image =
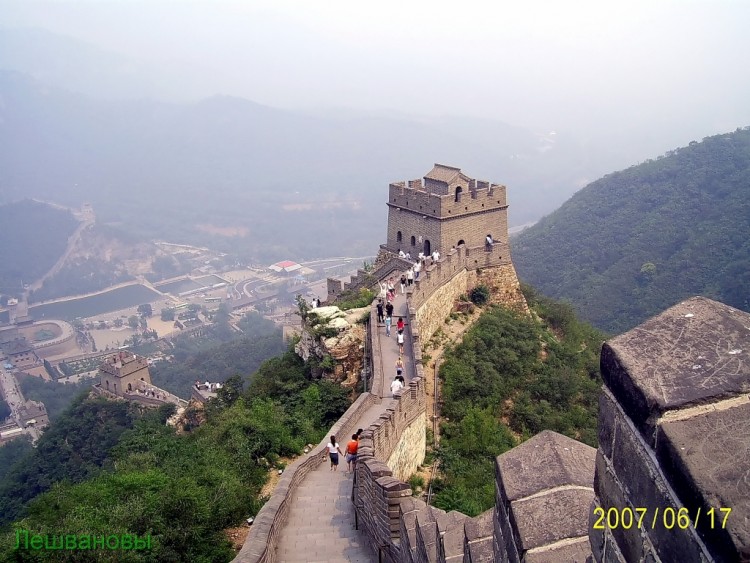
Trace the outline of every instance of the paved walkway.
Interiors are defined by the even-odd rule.
[[[340,456],[339,471],[330,472],[330,463],[326,461],[315,470],[310,472],[298,486],[293,496],[286,524],[281,532],[277,548],[277,560],[281,562],[357,562],[368,563],[376,561],[377,557],[367,546],[367,541],[361,531],[355,530],[355,510],[351,499],[353,475],[348,474],[344,456]],[[398,287],[394,308],[393,326],[390,339],[386,337],[384,325],[379,326],[373,336],[380,339],[382,358],[374,358],[375,362],[381,361],[384,375],[383,402],[368,409],[360,418],[356,427],[366,428],[378,419],[390,403],[390,384],[396,374],[395,363],[399,354],[396,339],[396,322],[399,315],[408,323],[406,302]],[[412,357],[409,338],[405,338],[404,375],[406,382],[411,379],[413,372]],[[343,452],[351,436],[336,436]]]

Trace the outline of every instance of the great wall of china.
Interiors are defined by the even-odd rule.
[[[406,297],[413,362],[408,384],[402,395],[390,399],[382,363],[372,360],[383,353],[373,306],[371,313],[369,366],[373,388],[361,395],[330,431],[345,438],[359,426],[364,412],[380,414],[361,436],[356,474],[351,485],[352,520],[337,525],[356,532],[368,547],[372,562],[576,561],[750,561],[750,367],[750,315],[706,298],[690,298],[604,345],[601,362],[604,383],[600,402],[598,450],[547,430],[496,458],[496,506],[473,519],[457,512],[445,513],[414,497],[406,481],[424,459],[427,418],[420,342],[428,340],[451,311],[455,300],[480,281],[492,287],[495,300],[525,309],[507,245],[507,225],[505,237],[493,246],[460,244],[427,268]],[[250,563],[288,560],[278,553],[281,536],[294,505],[295,493],[308,474],[324,463],[327,437],[312,451],[288,467],[270,500],[261,509],[235,562]],[[398,237],[389,216],[389,241],[378,273],[387,276],[401,266],[392,237]],[[377,284],[377,276],[361,272],[348,288]],[[445,180],[447,196],[462,177]],[[625,526],[628,515],[646,521]],[[330,294],[336,296],[341,287],[330,283]]]

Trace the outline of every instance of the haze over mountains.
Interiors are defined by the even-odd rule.
[[[435,119],[428,122],[393,118],[359,116],[341,117],[312,116],[268,107],[238,98],[217,96],[194,103],[177,104],[151,101],[104,101],[52,87],[17,72],[0,72],[1,119],[0,142],[7,148],[0,157],[0,184],[4,202],[32,196],[76,206],[89,200],[103,221],[120,223],[149,237],[205,242],[212,227],[233,229],[255,237],[262,233],[295,257],[344,252],[373,253],[373,242],[381,239],[388,182],[422,176],[435,160],[457,164],[481,178],[500,178],[512,188],[515,224],[533,221],[540,213],[552,210],[581,180],[598,169],[587,161],[589,157],[572,139],[536,135],[531,131],[488,120]],[[321,237],[326,243],[320,247],[301,246],[298,234],[290,236],[292,225],[305,230],[302,238]],[[344,225],[350,234],[339,237],[327,227]],[[207,225],[205,233],[196,239],[195,223]]]
[[[463,167],[470,175],[508,185],[511,225],[526,224],[555,209],[576,190],[602,174],[645,158],[647,146],[660,145],[656,135],[641,137],[641,143],[601,144],[584,134],[513,126],[493,119],[452,116],[420,116],[382,109],[294,111],[265,106],[243,98],[216,95],[195,100],[214,86],[196,81],[196,69],[177,64],[159,67],[85,42],[39,29],[0,29],[0,70],[0,111],[0,203],[34,196],[75,206],[91,201],[100,221],[112,223],[143,237],[208,244],[261,261],[286,257],[300,259],[332,254],[371,255],[383,235],[385,190],[389,182],[422,176],[435,161]],[[628,131],[613,134],[628,137]]]

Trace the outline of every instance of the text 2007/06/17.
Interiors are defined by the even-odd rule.
[[[652,529],[659,527],[669,530],[677,528],[684,530],[691,526],[697,528],[700,522],[711,529],[719,528],[724,529],[732,509],[727,507],[718,509],[712,508],[702,512],[700,507],[691,515],[690,510],[684,507],[677,509],[670,507],[660,510],[659,506],[652,510],[641,507],[633,508],[627,507],[621,508],[611,507],[607,509],[600,507],[595,507],[594,511],[595,521],[592,528],[599,530],[620,528],[625,529],[650,527]]]

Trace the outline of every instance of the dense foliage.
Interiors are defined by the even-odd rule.
[[[438,451],[443,477],[436,485],[435,505],[446,510],[457,510],[474,516],[494,505],[494,458],[544,429],[550,429],[595,446],[597,441],[598,396],[601,383],[598,360],[603,335],[589,326],[578,322],[569,306],[541,297],[528,287],[523,287],[524,293],[534,314],[533,319],[499,307],[493,307],[484,312],[455,348],[446,352],[439,374],[443,384],[443,414],[446,420],[441,426],[441,439]]]
[[[69,295],[79,295],[99,291],[123,282],[132,280],[133,276],[129,275],[122,267],[118,268],[110,262],[95,256],[79,257],[67,262],[56,274],[45,281],[41,288],[31,293],[29,302],[39,302]]]
[[[39,494],[49,490],[53,483],[62,481],[79,482],[96,475],[110,458],[110,450],[118,441],[122,433],[133,425],[135,412],[129,403],[102,400],[88,401],[81,397],[71,405],[70,409],[46,430],[31,454],[18,461],[0,483],[0,505],[4,507],[0,517],[0,524],[6,523],[20,516],[27,503]]]
[[[0,448],[0,483],[4,480],[6,475],[8,474],[18,461],[28,455],[32,450],[31,438],[27,435],[23,435],[8,442]]]
[[[0,422],[6,419],[10,415],[12,411],[11,411],[10,407],[4,399],[0,395]]]
[[[189,398],[191,391],[191,387],[196,380],[213,382],[222,381],[237,373],[249,375],[256,371],[264,361],[284,352],[285,346],[282,340],[280,329],[272,322],[255,313],[251,313],[242,318],[238,324],[242,332],[233,331],[224,320],[220,319],[212,326],[207,328],[204,335],[198,339],[191,337],[179,337],[174,340],[174,347],[171,351],[174,361],[156,363],[149,369],[154,384],[183,398]]]
[[[52,267],[65,250],[68,237],[74,232],[78,223],[71,213],[48,205],[28,200],[0,206],[0,262],[3,266],[0,272],[0,294],[19,296],[23,292],[23,284],[28,284],[38,279]]]
[[[38,533],[123,534],[151,535],[153,547],[150,551],[81,552],[38,552],[39,559],[31,559],[31,553],[13,551],[14,537],[11,530],[0,537],[0,557],[15,557],[19,561],[64,561],[80,555],[85,560],[149,561],[228,561],[235,555],[223,531],[257,512],[263,500],[258,497],[269,471],[285,466],[280,457],[299,454],[306,443],[317,443],[351,403],[348,391],[332,382],[313,380],[312,369],[291,351],[261,365],[244,390],[242,375],[230,376],[216,400],[209,403],[204,411],[191,411],[187,421],[207,418],[203,424],[188,424],[188,432],[180,435],[164,423],[173,408],[169,406],[143,413],[127,403],[100,401],[78,401],[41,439],[37,450],[17,464],[0,485],[1,502],[12,510],[3,512],[4,522],[16,521],[13,526]],[[31,490],[20,490],[25,480],[38,484]],[[67,463],[72,453],[78,453],[78,465]],[[209,359],[221,347],[205,352]],[[62,435],[69,441],[60,444]]]
[[[610,332],[617,333],[628,329],[682,300],[694,295],[703,295],[750,312],[750,127],[729,134],[710,137],[662,157],[604,177],[583,189],[558,210],[520,234],[512,243],[515,263],[521,278],[551,297],[569,300],[581,317]]]
[[[92,383],[91,379],[77,383],[58,383],[50,381],[45,381],[38,377],[19,374],[17,377],[21,391],[25,398],[29,400],[40,401],[44,403],[50,420],[55,420],[71,403],[75,397],[88,392]]]

